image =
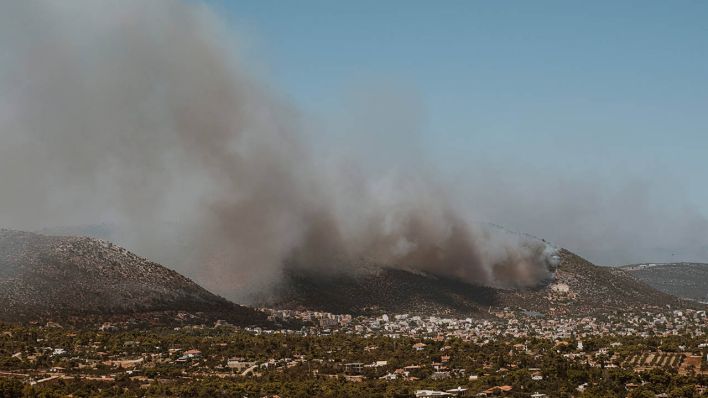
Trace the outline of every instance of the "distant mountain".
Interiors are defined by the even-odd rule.
[[[0,229],[0,304],[0,320],[26,319],[36,317],[61,317],[73,315],[101,315],[141,313],[155,311],[194,311],[220,313],[232,321],[244,324],[261,323],[266,316],[252,309],[239,306],[209,292],[192,281],[176,272],[140,257],[107,241],[84,237],[50,236],[26,232]]]
[[[666,306],[683,307],[692,305],[636,280],[620,269],[596,266],[566,250],[559,250],[560,263],[553,279],[547,284],[536,289],[508,290],[472,285],[460,281],[429,274],[389,268],[369,268],[355,274],[326,274],[296,269],[288,270],[285,281],[278,297],[270,304],[281,308],[323,310],[328,312],[362,314],[373,313],[411,313],[415,314],[463,316],[488,316],[490,312],[507,307],[551,315],[595,314],[610,311],[624,311],[635,308],[658,309]]]
[[[708,264],[704,263],[694,263],[682,262],[680,263],[649,263],[628,265],[620,267],[622,270],[626,271],[633,277],[659,290],[676,296],[698,301],[704,303],[708,303]]]

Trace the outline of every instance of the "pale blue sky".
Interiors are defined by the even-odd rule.
[[[420,103],[423,141],[437,167],[461,179],[470,168],[492,168],[522,179],[530,173],[543,180],[576,181],[586,178],[608,182],[597,189],[616,189],[626,184],[643,184],[655,199],[649,207],[691,206],[704,216],[708,214],[708,2],[702,1],[363,1],[209,1],[209,5],[222,15],[266,70],[267,79],[306,113],[325,115],[338,109],[343,94],[362,85],[381,86],[415,96],[415,103]],[[522,222],[518,227],[544,234],[547,230]]]
[[[406,86],[419,95],[427,112],[425,132],[438,150],[452,151],[452,158],[466,158],[470,152],[497,152],[501,156],[524,156],[530,149],[545,155],[532,160],[548,167],[586,167],[588,162],[615,165],[640,171],[659,166],[676,172],[700,199],[708,200],[702,186],[708,165],[708,57],[708,3],[695,1],[663,2],[596,2],[366,1],[344,2],[322,1],[250,1],[213,4],[238,31],[244,32],[270,70],[269,77],[302,108],[324,113],[341,92],[368,79]]]

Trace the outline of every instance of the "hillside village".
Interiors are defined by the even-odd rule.
[[[0,381],[24,391],[68,391],[80,387],[104,391],[118,388],[139,396],[155,396],[169,391],[184,396],[185,389],[212,388],[215,383],[249,397],[282,396],[303,396],[277,386],[278,380],[313,388],[333,389],[328,396],[370,388],[384,396],[448,397],[455,396],[591,397],[609,391],[621,392],[620,396],[700,396],[707,391],[708,320],[705,311],[689,309],[661,313],[611,314],[604,318],[546,318],[537,314],[509,310],[495,313],[493,319],[478,320],[412,316],[405,314],[364,317],[320,312],[262,309],[270,318],[302,322],[303,326],[296,330],[233,326],[223,320],[212,324],[189,324],[190,314],[178,314],[183,326],[146,328],[133,322],[104,322],[85,329],[52,322],[40,325],[0,326]]]
[[[449,318],[412,316],[407,314],[391,315],[383,315],[379,317],[353,317],[347,314],[339,315],[324,312],[262,309],[268,313],[271,320],[297,320],[318,325],[309,329],[309,333],[320,334],[335,331],[366,335],[381,334],[394,338],[402,336],[428,336],[447,334],[477,342],[504,336],[517,338],[526,337],[535,337],[547,339],[566,339],[571,337],[604,336],[637,336],[641,337],[658,336],[702,336],[708,324],[705,310],[686,309],[663,312],[616,313],[598,317],[545,317],[541,314],[528,311],[515,311],[507,309],[493,313],[495,319]]]

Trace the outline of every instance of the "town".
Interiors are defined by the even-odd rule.
[[[175,313],[172,325],[146,327],[136,320],[104,322],[81,326],[50,323],[0,326],[0,395],[5,396],[190,396],[301,397],[324,396],[443,397],[463,396],[564,397],[626,396],[631,397],[699,397],[708,393],[708,319],[705,311],[692,309],[607,314],[602,317],[545,317],[541,314],[510,309],[494,312],[486,319],[428,317],[406,314],[392,314],[366,317],[311,311],[264,309],[271,321],[300,326],[295,328],[236,327],[223,320],[206,325],[191,313]]]
[[[424,337],[438,336],[444,334],[449,337],[457,337],[477,343],[503,336],[518,338],[531,336],[549,339],[568,339],[573,335],[582,337],[599,335],[608,336],[623,336],[630,335],[644,337],[685,335],[698,337],[703,335],[708,322],[706,311],[691,309],[660,312],[617,313],[605,315],[604,318],[588,317],[561,317],[545,318],[541,313],[508,309],[493,313],[493,319],[482,320],[413,316],[406,314],[354,318],[350,315],[339,315],[323,312],[261,309],[270,314],[270,320],[283,320],[296,319],[317,325],[299,333],[324,334],[334,331],[364,335],[379,334],[395,338],[401,336]]]

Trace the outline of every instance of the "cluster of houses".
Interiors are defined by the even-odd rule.
[[[533,336],[552,340],[567,339],[573,336],[587,337],[600,335],[605,336],[702,336],[708,325],[706,311],[689,309],[660,312],[643,312],[631,314],[611,314],[601,319],[594,317],[545,317],[541,314],[520,310],[507,309],[494,313],[494,318],[486,319],[427,317],[406,314],[384,315],[377,317],[356,317],[311,311],[267,310],[271,319],[295,319],[315,325],[293,332],[312,335],[324,335],[336,332],[352,333],[366,336],[373,335],[386,335],[390,337],[452,335],[476,342],[492,341],[500,336],[523,338]]]
[[[708,328],[706,312],[688,309],[654,313],[650,312],[610,315],[600,319],[592,317],[562,317],[548,318],[522,311],[504,310],[491,319],[461,319],[417,316],[408,314],[386,315],[374,317],[356,317],[318,312],[269,310],[269,316],[282,319],[298,319],[311,324],[299,330],[267,330],[259,328],[240,329],[255,334],[271,334],[280,333],[312,336],[342,333],[368,336],[411,337],[416,341],[409,346],[412,352],[436,351],[426,361],[399,367],[390,366],[390,358],[382,357],[370,363],[337,361],[327,358],[309,358],[293,353],[292,357],[259,359],[207,355],[194,347],[153,347],[142,354],[140,341],[125,341],[121,350],[110,355],[98,342],[90,341],[81,346],[50,346],[40,337],[32,351],[13,353],[13,357],[30,362],[46,357],[73,363],[71,371],[55,365],[46,373],[26,374],[30,383],[42,383],[75,377],[111,382],[124,373],[132,378],[152,382],[143,372],[157,364],[173,364],[181,367],[192,376],[243,377],[257,377],[265,372],[306,365],[315,376],[343,378],[354,383],[373,376],[383,381],[406,380],[477,380],[480,376],[474,371],[453,367],[446,340],[458,339],[482,345],[505,338],[514,338],[516,344],[509,343],[509,357],[522,353],[533,358],[543,355],[525,345],[531,337],[546,339],[554,343],[557,351],[570,360],[596,367],[630,367],[639,372],[659,368],[671,368],[680,373],[704,373],[708,343],[699,344],[697,353],[680,346],[672,352],[646,351],[620,358],[616,354],[622,343],[610,340],[605,346],[587,349],[582,342],[594,336],[614,337],[631,336],[689,336],[703,339]],[[445,390],[418,390],[416,397],[486,397],[505,394],[511,391],[511,386],[502,385],[471,392],[462,387]],[[531,380],[537,382],[545,380],[541,369],[523,365]],[[481,375],[500,375],[510,370],[489,364]],[[101,334],[112,333],[120,329],[116,324],[104,323],[98,327]],[[61,326],[50,322],[45,328],[55,330]],[[367,346],[364,351],[376,351],[376,346]],[[216,322],[215,328],[226,326],[224,322]],[[544,398],[545,394],[537,393],[531,397]],[[74,332],[67,331],[66,337],[75,337]],[[210,328],[204,325],[183,328]],[[320,369],[329,369],[329,374],[320,373]],[[578,392],[589,386],[578,385]],[[628,383],[627,390],[638,387]]]
[[[466,388],[459,387],[443,391],[433,390],[417,390],[415,394],[415,398],[432,398],[445,397],[449,398],[456,397],[489,397],[506,394],[512,391],[513,387],[509,385],[504,385],[500,386],[496,386],[485,389],[475,394],[470,393],[468,389]],[[536,392],[529,395],[532,398],[548,398],[548,395],[543,393]]]

